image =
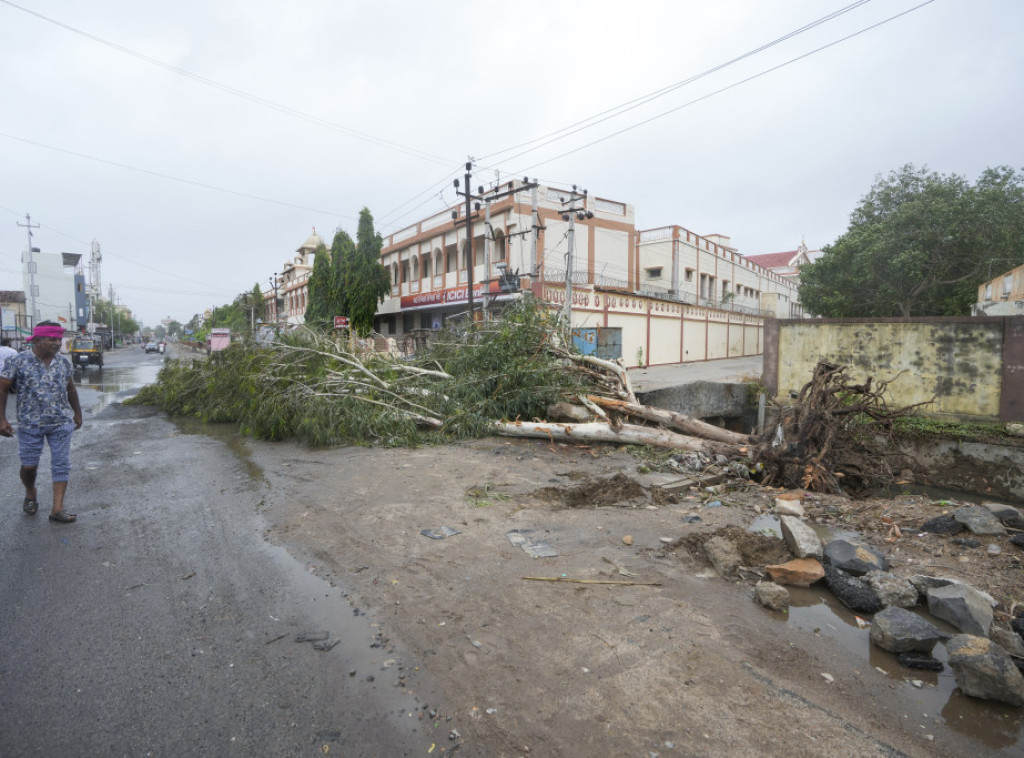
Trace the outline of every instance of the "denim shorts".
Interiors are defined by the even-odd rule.
[[[53,482],[69,481],[70,471],[70,453],[72,434],[75,427],[73,421],[67,423],[43,426],[31,426],[19,425],[17,432],[21,465],[28,467],[38,466],[45,439],[49,444],[51,455],[51,473]]]

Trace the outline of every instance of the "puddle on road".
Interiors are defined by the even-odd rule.
[[[959,733],[990,748],[1024,747],[1024,709],[965,696],[957,689],[945,646],[940,643],[933,650],[933,656],[945,665],[940,673],[902,667],[896,655],[883,650],[870,642],[870,614],[858,615],[848,609],[822,585],[810,588],[789,586],[791,601],[789,614],[768,612],[778,621],[805,632],[831,638],[872,668],[861,671],[866,676],[882,673],[902,687],[907,706],[905,715],[908,720],[918,719],[926,728],[929,721],[943,723]],[[782,534],[776,516],[765,514],[756,518],[749,528],[752,532]],[[958,631],[945,622],[930,615],[919,607],[912,610],[946,633],[954,634]],[[810,524],[824,541],[855,534]]]
[[[91,366],[75,370],[74,380],[84,414],[95,415],[113,402],[137,391],[146,385],[154,383],[162,365],[162,361],[128,365],[119,365],[108,361],[104,367]]]

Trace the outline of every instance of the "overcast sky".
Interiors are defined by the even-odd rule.
[[[470,155],[477,160],[473,185],[525,175],[634,205],[638,229],[678,224],[700,234],[725,233],[744,255],[825,246],[845,231],[851,210],[878,176],[909,163],[974,179],[988,165],[1024,166],[1024,2],[1009,0],[898,0],[683,0],[618,2],[362,0],[0,0],[0,289],[20,289],[26,213],[39,225],[33,242],[45,252],[88,252],[93,238],[103,246],[102,281],[148,326],[167,316],[183,321],[269,279],[315,227],[328,242],[339,225],[355,237],[357,213],[367,206],[384,235],[454,203],[451,183]],[[645,103],[639,99],[682,84]]]

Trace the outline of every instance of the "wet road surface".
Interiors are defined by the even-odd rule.
[[[295,755],[394,756],[442,754],[453,726],[425,675],[380,625],[349,605],[341,590],[316,577],[283,550],[265,543],[260,513],[264,483],[259,470],[212,436],[190,434],[154,411],[113,402],[154,379],[164,357],[126,348],[108,353],[105,367],[76,372],[86,422],[74,438],[67,509],[78,514],[77,524],[49,523],[48,451],[41,462],[38,515],[22,514],[16,440],[0,440],[0,756],[290,756]],[[327,652],[294,640],[297,634],[324,631],[338,644]]]

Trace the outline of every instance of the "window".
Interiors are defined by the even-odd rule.
[[[694,273],[695,273],[694,269],[687,268],[685,271],[685,282],[692,282],[694,278]]]
[[[992,285],[993,284],[989,283],[985,285],[985,290],[984,299],[987,301],[991,301],[992,297]]]
[[[1012,288],[1012,275],[1005,275],[1003,281],[1003,297],[1004,299],[1008,298],[1011,292]]]
[[[646,272],[649,279],[660,279],[662,275],[662,267],[657,267],[646,268]]]

